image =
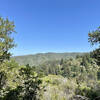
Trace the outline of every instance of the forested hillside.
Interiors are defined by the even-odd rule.
[[[89,42],[93,45],[98,44],[98,49],[94,50],[89,53],[82,54],[78,53],[69,54],[71,53],[54,54],[56,53],[38,54],[33,56],[27,56],[12,58],[10,50],[14,47],[16,46],[14,42],[14,40],[12,36],[15,32],[15,27],[14,22],[10,21],[9,20],[8,18],[4,19],[5,18],[0,17],[0,100],[100,100],[100,27],[96,30],[88,34],[88,38]],[[18,61],[20,61],[21,59],[22,63]],[[17,62],[14,60],[17,59]],[[47,60],[42,60],[45,59]],[[19,65],[22,64],[24,65]]]
[[[80,56],[85,54],[87,53],[41,53],[33,55],[20,56],[16,56],[12,58],[17,62],[22,65],[24,65],[28,64],[32,66],[34,65],[38,65],[43,63],[47,61],[61,60],[62,59],[74,58],[78,55],[80,55]]]

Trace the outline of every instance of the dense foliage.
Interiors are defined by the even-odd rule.
[[[2,19],[4,18],[0,17],[0,62],[2,62],[6,59],[9,59],[10,55],[11,55],[9,51],[9,50],[15,46],[14,41],[13,43],[13,38],[11,37],[12,31],[14,34],[15,30],[14,31],[15,26],[14,23],[9,21],[7,17],[7,19]]]
[[[54,56],[50,56],[50,54],[46,55],[43,57],[42,55],[42,59],[38,64],[38,61],[33,65],[29,63],[23,62],[28,65],[21,65],[17,63],[14,59],[10,58],[11,54],[9,50],[15,46],[14,41],[13,37],[12,39],[12,34],[15,33],[15,27],[14,23],[9,21],[8,19],[4,19],[0,16],[0,100],[100,100],[100,47],[92,52],[90,53],[80,54],[76,56],[76,54],[75,53],[74,57],[62,56],[58,54],[56,56],[52,54]],[[96,43],[100,44],[100,28],[96,29],[98,30],[89,33],[89,42],[93,45]],[[43,60],[47,58],[45,57],[50,58],[54,60]],[[38,59],[34,59],[36,58],[30,60],[34,62]],[[56,59],[57,56],[60,59]],[[39,56],[40,58],[40,55],[36,55]]]
[[[39,78],[37,74],[37,73],[34,72],[34,70],[32,70],[30,66],[19,66],[15,61],[10,59],[11,54],[10,54],[9,50],[15,46],[12,36],[12,34],[15,32],[14,27],[15,29],[14,23],[9,21],[8,19],[3,19],[1,16],[0,19],[0,100],[38,100],[39,98],[39,91],[41,90],[41,86],[40,85],[42,82]]]

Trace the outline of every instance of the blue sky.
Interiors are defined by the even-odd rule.
[[[3,17],[8,17],[10,20],[15,22],[17,34],[13,37],[15,37],[15,42],[17,43],[17,47],[11,51],[15,55],[21,55],[32,54],[42,52],[87,52],[93,50],[93,49],[88,42],[88,32],[97,28],[100,24],[100,0],[0,0],[0,15]]]

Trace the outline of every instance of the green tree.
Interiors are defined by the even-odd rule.
[[[23,85],[21,86],[22,88],[21,92],[23,100],[39,100],[39,91],[40,91],[42,87],[40,87],[40,85],[42,82],[39,78],[37,74],[37,73],[34,72],[30,66],[26,66],[26,68],[21,68],[20,70],[20,74],[22,77]]]
[[[89,38],[88,39],[91,44],[94,45],[99,43],[100,46],[100,27],[98,27],[95,31],[89,32],[89,35],[88,33]]]
[[[9,51],[9,50],[15,46],[14,41],[15,40],[11,37],[12,33],[15,33],[15,27],[14,22],[9,21],[8,18],[4,19],[5,18],[0,17],[0,62],[4,62],[3,61],[10,58],[11,54]]]
[[[12,54],[8,51],[15,46],[13,36],[12,38],[12,33],[15,33],[15,27],[14,22],[9,21],[8,18],[4,19],[5,18],[0,17],[0,100],[2,96],[3,97],[5,93],[7,80],[7,74],[6,70],[3,70],[5,66],[4,62],[5,60],[9,60],[11,55]],[[7,70],[7,65],[6,68]]]
[[[90,53],[92,58],[95,58],[95,60],[99,66],[100,64],[100,48],[97,49]]]
[[[100,65],[100,27],[98,27],[95,31],[89,32],[88,36],[90,37],[88,38],[89,42],[93,45],[98,44],[99,46],[99,48],[95,50],[91,53],[92,57],[96,59],[97,64]]]

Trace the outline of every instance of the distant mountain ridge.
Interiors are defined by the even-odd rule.
[[[13,58],[15,60],[17,60],[15,61],[22,65],[24,65],[28,64],[32,66],[41,64],[47,61],[52,61],[56,60],[67,59],[71,57],[75,58],[77,55],[83,55],[87,53],[74,52],[72,53],[56,53],[51,52],[47,53],[40,53],[32,55],[17,56],[11,58]]]

